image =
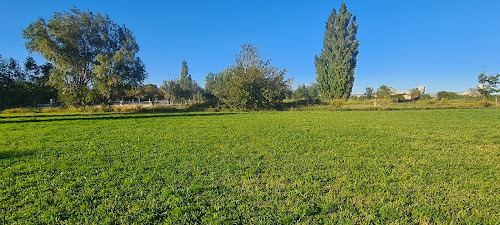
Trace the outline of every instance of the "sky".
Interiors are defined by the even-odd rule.
[[[201,86],[204,78],[209,72],[218,73],[228,66],[235,64],[234,59],[241,46],[247,42],[259,46],[258,51],[268,59],[272,59],[272,65],[288,71],[285,78],[294,78],[294,88],[299,84],[315,82],[314,56],[321,53],[325,28],[325,22],[333,8],[339,9],[342,1],[331,0],[291,1],[256,0],[252,1],[215,0],[209,1],[180,0],[150,1],[79,0],[40,1],[17,0],[3,2],[0,11],[0,53],[3,58],[12,57],[22,62],[29,55],[24,46],[22,32],[29,24],[41,17],[47,20],[56,12],[68,11],[73,6],[96,13],[106,14],[117,24],[123,24],[132,31],[140,47],[139,55],[145,64],[149,76],[145,82],[160,85],[163,80],[179,79],[182,59],[186,59],[190,73]],[[476,86],[478,74],[486,70],[491,74],[500,73],[500,20],[498,16],[500,1],[477,0],[473,1],[451,0],[350,0],[346,0],[347,9],[356,16],[359,25],[357,37],[360,43],[353,93],[364,93],[366,87],[392,86],[398,91],[405,91],[422,85],[426,86],[426,93],[435,93],[439,91],[465,91]],[[40,63],[45,61],[35,53],[34,58]]]

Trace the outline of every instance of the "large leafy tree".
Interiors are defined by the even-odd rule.
[[[48,23],[43,17],[32,23],[24,30],[23,35],[27,41],[25,45],[28,51],[39,53],[48,61],[53,63],[50,80],[59,92],[61,100],[68,105],[83,105],[98,101],[108,101],[117,97],[120,89],[126,86],[134,86],[140,84],[146,77],[145,66],[137,55],[139,47],[130,30],[123,25],[118,25],[111,21],[107,15],[95,14],[89,11],[82,11],[73,7],[69,12],[55,13]]]
[[[256,46],[246,43],[241,48],[240,54],[236,56],[236,66],[228,67],[214,78],[215,83],[213,93],[217,98],[231,108],[251,110],[274,108],[278,107],[285,97],[290,84],[290,80],[285,80],[284,76],[287,70],[280,70],[276,67],[270,66],[271,60],[264,60],[259,54]]]
[[[352,91],[354,80],[354,74],[357,61],[359,42],[356,38],[358,26],[356,19],[347,9],[345,3],[342,3],[340,10],[338,12],[334,8],[326,22],[326,31],[325,31],[322,51],[320,55],[315,57],[315,63],[319,90],[322,98],[330,100],[335,99],[345,99],[349,98]]]

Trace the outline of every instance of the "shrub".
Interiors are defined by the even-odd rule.
[[[343,106],[344,105],[344,101],[340,99],[336,99],[332,101],[331,100],[330,105],[331,105],[336,108],[339,108]]]
[[[490,107],[492,105],[489,101],[485,100],[481,100],[481,101],[475,103],[476,106],[481,107]]]
[[[24,113],[38,113],[39,111],[38,109],[34,108],[14,108],[10,109],[6,109],[2,111],[2,113],[7,114]]]
[[[432,100],[432,97],[428,94],[423,94],[420,96],[420,100]]]
[[[437,103],[436,100],[430,99],[432,100],[430,100],[426,103],[431,104],[436,104]]]
[[[459,98],[463,97],[458,94],[453,92],[441,91],[439,91],[437,94],[437,98],[440,99],[446,98],[447,99],[461,99]]]

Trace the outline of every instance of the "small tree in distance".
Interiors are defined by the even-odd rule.
[[[490,96],[492,92],[493,93],[498,92],[500,91],[496,86],[500,83],[499,78],[500,80],[500,74],[487,76],[486,73],[488,71],[484,71],[478,75],[478,81],[480,85],[479,84],[478,90],[485,98]]]
[[[370,87],[366,87],[364,95],[366,99],[369,99],[373,98],[374,92],[374,88]]]
[[[210,83],[214,95],[223,103],[231,108],[250,110],[266,109],[277,108],[285,98],[290,85],[290,80],[285,80],[286,69],[280,70],[276,67],[271,66],[271,60],[266,60],[261,57],[257,50],[257,46],[247,43],[242,45],[240,53],[235,57],[236,65],[227,68],[218,74],[212,77],[207,77],[207,80],[214,83]]]
[[[389,98],[395,91],[395,89],[386,85],[381,85],[378,89],[376,93],[378,99],[379,98]]]
[[[164,80],[160,88],[163,92],[166,100],[169,100],[173,102],[183,103],[191,101],[192,102],[201,102],[203,99],[202,95],[203,89],[191,78],[186,61],[184,59],[181,64],[181,69],[180,80],[175,79],[171,80]]]
[[[305,100],[312,101],[319,100],[318,90],[317,85],[317,83],[311,83],[311,84],[307,86],[304,84],[298,85],[297,89],[294,91],[293,92],[292,97],[297,100],[303,99]]]
[[[418,88],[414,88],[412,89],[411,89],[410,93],[411,99],[416,99],[420,97],[422,93],[421,92]]]

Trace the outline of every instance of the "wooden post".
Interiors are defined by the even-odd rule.
[[[377,100],[375,98],[374,107],[377,107]]]

